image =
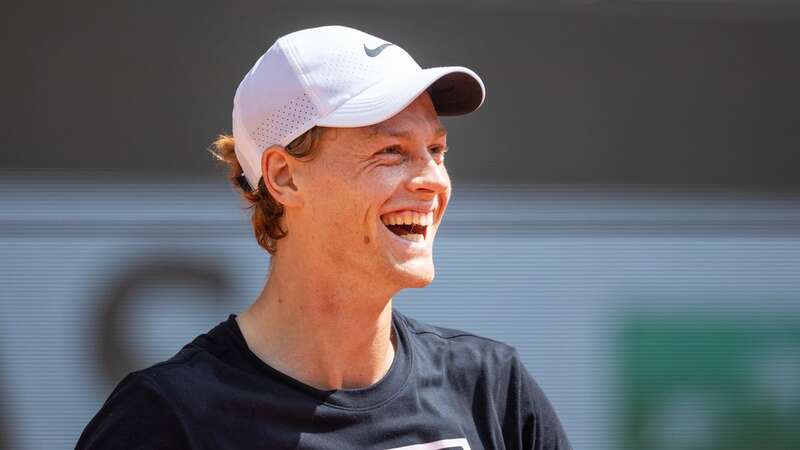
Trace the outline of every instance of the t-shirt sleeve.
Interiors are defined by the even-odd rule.
[[[161,392],[155,382],[144,373],[134,372],[125,377],[116,387],[99,411],[87,425],[81,435],[76,446],[76,450],[123,449],[129,450],[170,449],[190,449],[182,423],[167,399]]]
[[[509,448],[520,450],[573,450],[564,429],[552,405],[541,388],[523,364],[516,350],[513,350],[509,378],[509,386],[504,428],[505,440]]]

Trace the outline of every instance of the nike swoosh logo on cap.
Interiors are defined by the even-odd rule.
[[[393,45],[394,44],[389,43],[385,43],[373,49],[369,49],[364,43],[364,49],[366,54],[370,57],[375,57],[379,55],[386,47]]]

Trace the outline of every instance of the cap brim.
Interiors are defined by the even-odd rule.
[[[482,80],[471,70],[464,67],[452,66],[423,69],[413,73],[385,79],[353,97],[317,122],[317,125],[333,127],[355,127],[371,125],[388,119],[401,111],[425,91],[428,90],[438,114],[444,116],[463,115],[478,109],[482,104],[485,97],[485,90]]]

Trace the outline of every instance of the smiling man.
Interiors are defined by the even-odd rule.
[[[371,449],[385,450],[570,449],[567,437],[551,404],[510,345],[466,332],[422,323],[393,309],[392,299],[401,289],[426,286],[434,279],[433,244],[452,191],[445,164],[448,136],[438,116],[466,114],[478,108],[484,100],[484,84],[474,72],[464,67],[420,68],[401,47],[348,27],[333,26],[303,30],[281,37],[255,64],[237,88],[233,111],[233,136],[220,136],[212,152],[229,165],[232,180],[253,209],[252,222],[257,241],[272,255],[266,284],[252,305],[196,338],[170,359],[125,377],[81,435],[77,448],[200,449]]]

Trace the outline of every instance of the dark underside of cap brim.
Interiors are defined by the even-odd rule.
[[[483,99],[483,92],[479,83],[469,74],[462,72],[453,72],[441,77],[428,87],[427,90],[431,96],[436,110],[439,115],[448,116],[462,115],[472,112],[480,106]]]

